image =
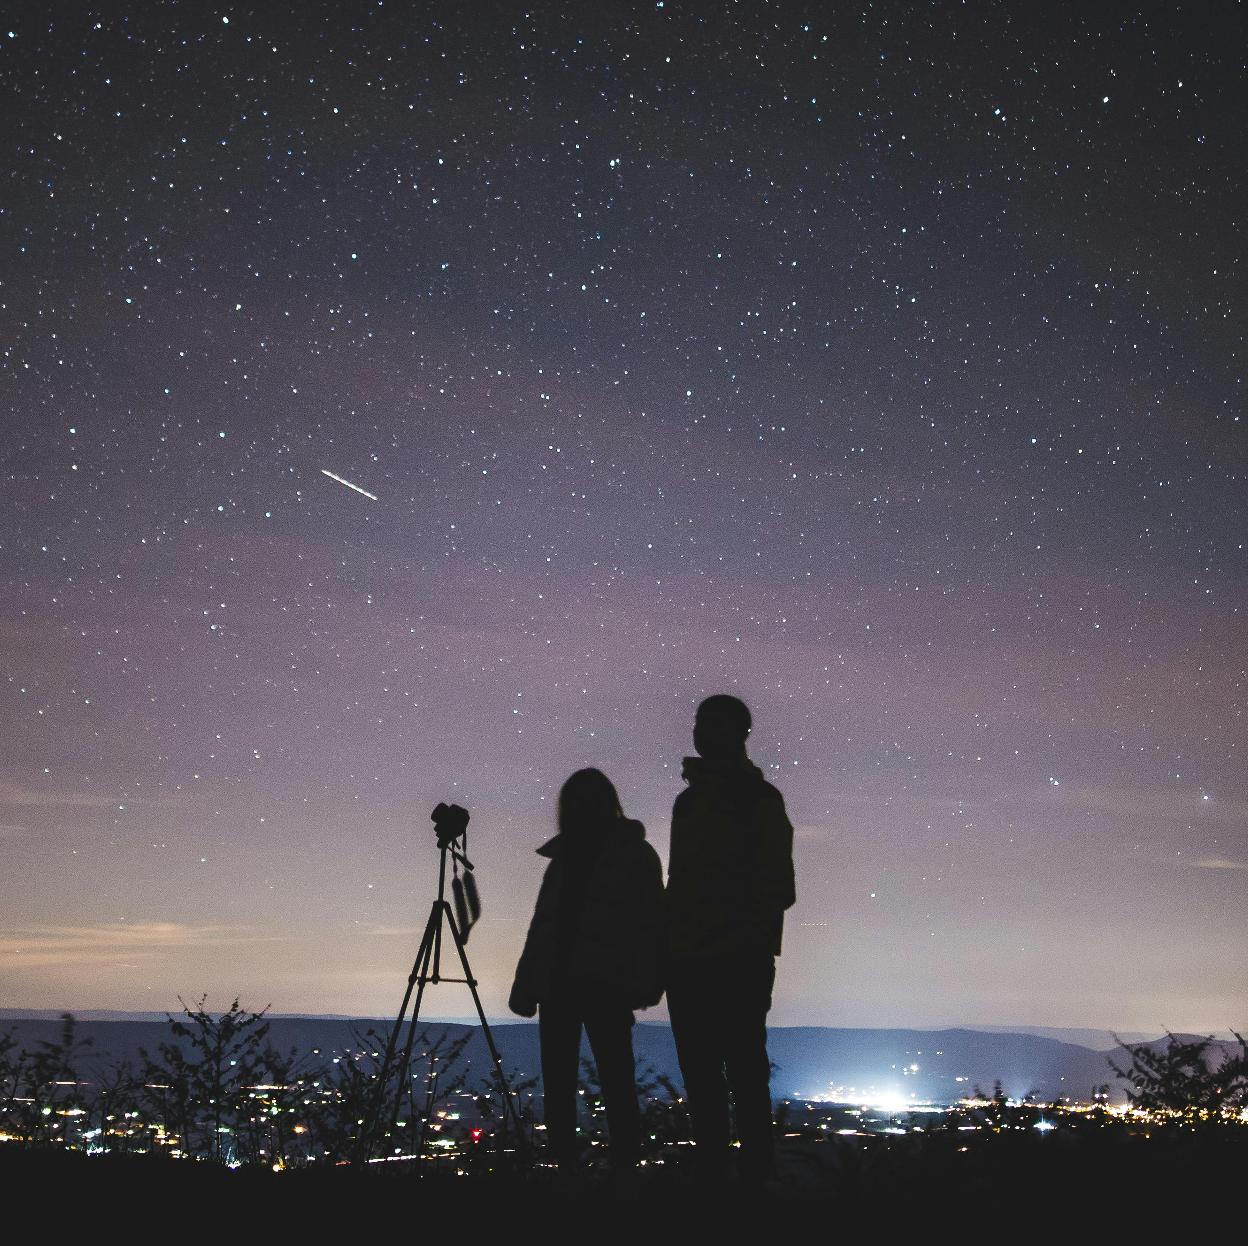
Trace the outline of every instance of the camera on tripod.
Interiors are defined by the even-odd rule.
[[[465,808],[453,804],[439,803],[431,815],[439,848],[451,847],[458,841],[465,836],[470,816]]]
[[[468,810],[458,805],[439,803],[432,813],[439,858],[437,891],[409,978],[399,1013],[391,1030],[369,1111],[358,1139],[357,1156],[366,1163],[399,1119],[404,1095],[411,1095],[410,1066],[426,985],[455,981],[469,986],[503,1098],[503,1123],[512,1125],[518,1146],[526,1145],[518,1112],[482,1005],[466,951],[469,932],[481,914],[481,902],[467,851]],[[448,927],[463,976],[448,976],[442,973],[443,924]],[[448,859],[450,864],[451,901],[446,899]],[[387,1113],[386,1100],[393,1079],[394,1099]],[[408,1034],[400,1055],[399,1044],[405,1022]],[[408,1011],[415,991],[415,1002],[408,1020]]]
[[[467,856],[467,828],[470,816],[466,808],[453,804],[439,803],[431,814],[438,846],[443,855],[442,876],[440,883],[440,896],[444,895],[445,856],[449,853],[452,866],[452,898],[459,936],[465,942],[481,911],[480,898],[473,875],[473,866]],[[462,864],[464,871],[461,877],[459,868]]]

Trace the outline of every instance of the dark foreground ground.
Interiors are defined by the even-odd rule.
[[[71,1222],[81,1227],[152,1229],[161,1236],[211,1234],[229,1242],[272,1231],[401,1231],[403,1237],[436,1228],[468,1243],[487,1235],[549,1231],[556,1238],[647,1234],[661,1238],[750,1240],[829,1237],[848,1224],[878,1240],[949,1233],[967,1240],[1079,1237],[1094,1230],[1143,1234],[1145,1241],[1165,1225],[1182,1224],[1185,1236],[1239,1214],[1248,1164],[1248,1129],[1223,1130],[1206,1136],[994,1137],[965,1145],[957,1138],[919,1136],[784,1145],[778,1180],[759,1191],[733,1183],[706,1186],[680,1161],[642,1169],[625,1184],[598,1172],[570,1181],[542,1167],[498,1166],[494,1156],[478,1156],[479,1170],[466,1176],[401,1165],[302,1169],[278,1173],[143,1156],[100,1156],[0,1147],[0,1185],[7,1207],[31,1209],[45,1229]]]

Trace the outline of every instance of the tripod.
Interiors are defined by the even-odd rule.
[[[454,846],[454,841],[439,834],[440,853],[438,890],[418,949],[399,1012],[391,1030],[365,1135],[361,1140],[364,1160],[370,1159],[383,1126],[383,1112],[387,1081],[392,1067],[396,1068],[397,1080],[392,1107],[386,1123],[397,1120],[404,1092],[409,1091],[409,1073],[418,1020],[426,986],[443,982],[463,983],[469,987],[493,1064],[503,1102],[503,1125],[512,1124],[519,1147],[524,1147],[524,1136],[519,1116],[490,1027],[485,1015],[466,952],[467,933],[471,918],[458,903],[461,893],[456,877],[456,897],[461,917],[458,923],[446,896],[447,858],[451,857],[453,870],[461,864],[467,872],[474,868],[464,853]],[[464,977],[447,977],[440,972],[444,921],[448,926]],[[410,1004],[412,1008],[405,1045],[395,1067],[395,1054]]]

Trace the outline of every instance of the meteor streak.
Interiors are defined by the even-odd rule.
[[[354,491],[370,499],[376,501],[380,499],[376,495],[327,469],[321,468],[321,472],[328,477]]]

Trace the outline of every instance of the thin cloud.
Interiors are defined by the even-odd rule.
[[[1210,824],[1239,826],[1248,821],[1248,801],[1220,799],[1193,787],[1176,790],[1168,788],[1115,788],[1092,785],[1067,785],[1060,782],[1036,785],[1030,789],[988,790],[967,793],[963,798],[929,794],[922,791],[890,792],[881,786],[880,776],[860,776],[858,784],[867,790],[838,792],[828,798],[841,805],[928,814],[962,812],[979,816],[1005,812],[1017,816],[1076,811],[1100,813],[1137,824]]]
[[[1089,809],[1138,823],[1214,823],[1222,825],[1238,825],[1248,819],[1248,802],[1216,799],[1194,788],[1176,791],[1169,789],[1115,789],[1091,786],[1060,790],[1059,800],[1072,807]]]
[[[115,808],[120,805],[149,807],[171,807],[184,803],[181,799],[168,796],[153,797],[127,794],[107,794],[79,791],[58,791],[41,789],[0,781],[0,807],[11,807],[41,809],[52,809],[69,807],[82,808]]]
[[[0,933],[0,967],[13,968],[68,966],[103,966],[148,959],[170,951],[236,944],[279,941],[277,937],[260,935],[249,928],[211,925],[196,926],[167,922],[121,923],[104,926],[33,926]]]
[[[1206,856],[1198,859],[1193,863],[1200,868],[1218,870],[1248,870],[1248,862],[1240,862],[1217,856]]]

